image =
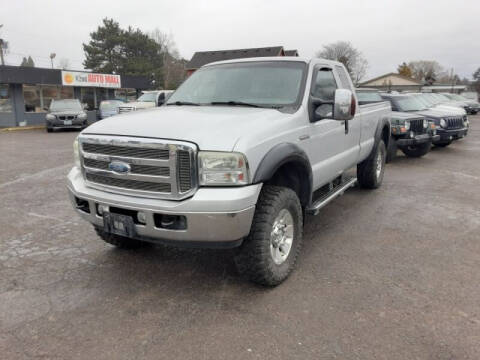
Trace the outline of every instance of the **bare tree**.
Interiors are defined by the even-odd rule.
[[[156,28],[149,34],[150,38],[154,40],[160,46],[163,59],[163,85],[164,89],[168,89],[174,86],[173,75],[175,74],[178,78],[178,70],[180,57],[172,34],[163,32],[160,29]]]
[[[431,85],[438,79],[447,75],[444,70],[442,66],[436,61],[432,60],[420,60],[416,61],[409,61],[408,66],[411,70],[413,78],[419,81],[424,82]]]
[[[58,63],[59,68],[60,68],[64,70],[68,69],[70,66],[70,61],[66,58],[61,58]]]
[[[343,41],[338,41],[330,44],[324,45],[322,50],[318,51],[316,54],[317,57],[333,60],[343,63],[356,85],[365,75],[368,68],[368,61],[364,58],[362,53],[349,42]]]

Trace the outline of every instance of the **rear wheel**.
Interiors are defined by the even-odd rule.
[[[107,233],[100,228],[94,227],[97,234],[101,239],[110,244],[122,249],[134,249],[142,247],[148,245],[148,243],[133,239],[113,234]]]
[[[288,188],[276,186],[264,185],[255,212],[250,233],[243,243],[235,257],[235,261],[238,271],[246,276],[253,282],[267,286],[274,286],[279,284],[287,278],[293,269],[302,244],[303,229],[302,208],[295,192]]]
[[[364,188],[373,189],[378,188],[381,184],[383,180],[385,166],[386,160],[386,150],[385,143],[381,139],[374,148],[368,158],[361,163],[357,165],[357,175],[358,181],[360,186]]]
[[[431,146],[431,142],[426,143],[413,146],[407,146],[403,148],[401,148],[401,150],[406,156],[411,157],[421,157],[428,153],[430,150]]]

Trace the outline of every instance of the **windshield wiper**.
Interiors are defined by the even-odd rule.
[[[180,106],[184,105],[201,106],[199,105],[201,104],[192,102],[184,101],[176,101],[174,102],[169,103],[165,104],[168,106],[171,105],[175,105]]]
[[[236,101],[230,100],[232,101],[215,101],[210,103],[210,105],[222,105],[241,106],[245,106],[258,108],[267,107],[261,105],[245,102],[240,101]]]

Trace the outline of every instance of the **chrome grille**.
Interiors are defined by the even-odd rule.
[[[463,128],[463,117],[461,116],[455,116],[453,117],[449,117],[445,118],[447,123],[447,129],[456,129]]]
[[[125,157],[139,158],[158,159],[169,159],[169,149],[142,148],[123,146],[116,146],[104,144],[83,143],[83,149],[85,152],[116,156]]]
[[[170,176],[170,167],[159,167],[155,166],[145,165],[130,164],[132,174],[142,174],[147,175],[166,176]],[[84,166],[88,168],[100,169],[103,170],[109,170],[109,166],[110,162],[108,161],[102,161],[86,158],[84,160]]]
[[[117,192],[122,194],[167,199],[182,199],[192,195],[197,186],[195,161],[196,157],[196,147],[192,144],[174,141],[116,136],[80,135],[79,140],[82,168],[88,186],[112,192]],[[110,162],[125,163],[126,172],[122,173],[111,171]]]
[[[85,178],[89,181],[105,185],[128,189],[133,189],[138,190],[165,193],[171,193],[171,185],[168,183],[158,183],[142,181],[113,178],[108,176],[98,175],[87,173]]]
[[[426,132],[427,128],[426,130],[423,125],[424,120],[422,119],[415,119],[413,120],[409,120],[410,124],[410,131],[412,131],[417,134],[420,134]]]
[[[180,191],[184,192],[189,190],[192,186],[191,167],[191,158],[188,152],[182,150],[178,152],[178,163],[179,161],[178,171],[179,183]]]
[[[121,106],[123,107],[119,107],[119,113],[123,113],[133,111],[136,109],[133,107],[127,107]]]

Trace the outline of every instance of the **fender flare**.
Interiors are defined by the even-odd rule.
[[[386,126],[388,130],[388,136],[385,140],[384,138],[385,146],[388,147],[388,143],[390,138],[391,130],[391,125],[390,118],[387,116],[383,116],[379,121],[376,128],[374,137],[375,143],[375,147],[376,147],[382,138],[382,134],[385,127]]]
[[[304,151],[298,146],[292,143],[280,143],[269,150],[260,162],[253,178],[253,183],[258,183],[265,182],[271,179],[278,169],[286,163],[294,162],[299,164],[307,171],[307,179],[299,179],[305,182],[308,187],[306,194],[309,194],[303,201],[310,204],[313,185],[313,181],[312,168],[308,157]]]

